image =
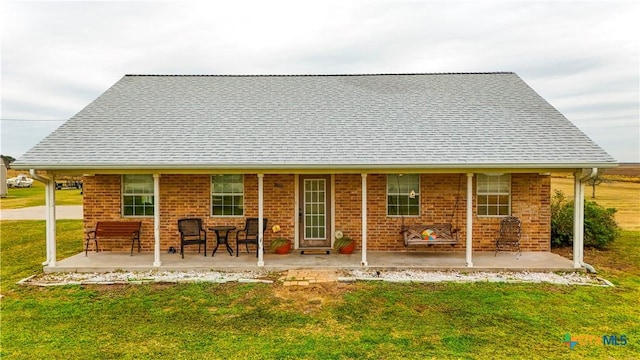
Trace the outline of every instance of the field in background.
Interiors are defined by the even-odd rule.
[[[594,201],[603,206],[609,208],[614,208],[618,210],[615,216],[618,223],[623,229],[636,231],[640,230],[640,163],[621,163],[618,167],[604,170],[604,177],[611,181],[596,186],[596,198],[592,198],[592,186],[585,186],[585,199]],[[554,190],[562,190],[566,197],[572,199],[574,192],[574,181],[572,176],[554,174],[552,177],[552,195]]]
[[[6,198],[0,198],[0,209],[11,209],[36,206],[41,206],[45,205],[45,184],[34,180],[32,187],[28,188],[8,188]],[[83,201],[81,190],[77,189],[56,190],[56,205],[82,205]],[[7,178],[15,177],[20,174],[28,174],[28,172],[9,169],[7,172]]]
[[[614,179],[621,181],[640,182],[640,163],[620,163],[618,167],[604,170],[604,174],[609,178]]]
[[[628,182],[614,181],[610,183],[604,183],[596,186],[596,199],[591,199],[592,189],[588,186],[585,187],[585,199],[594,201],[603,206],[609,208],[615,208],[619,211],[614,215],[618,223],[623,229],[632,230],[640,230],[640,182]],[[572,199],[574,190],[574,181],[572,178],[552,177],[552,190],[560,190],[564,193],[566,197]]]
[[[5,209],[11,209],[35,206],[41,206],[45,205],[45,188],[44,184],[34,180],[33,186],[29,188],[11,188],[7,189],[7,197],[0,199],[0,208]],[[66,189],[64,190],[56,190],[56,205],[82,205],[83,201],[80,189]]]

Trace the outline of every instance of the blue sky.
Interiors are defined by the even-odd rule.
[[[622,162],[640,162],[640,38],[637,33],[640,6],[637,1],[478,1],[474,2],[396,1],[188,1],[151,2],[147,1],[81,2],[55,1],[30,2],[2,1],[2,65],[1,154],[18,157],[79,111],[126,74],[298,74],[474,72],[513,71],[616,159]]]

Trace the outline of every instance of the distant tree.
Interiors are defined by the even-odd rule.
[[[592,198],[595,199],[596,197],[596,186],[597,186],[603,183],[607,183],[611,182],[610,180],[604,177],[604,172],[602,171],[598,171],[596,175],[593,177],[585,181],[586,184],[592,187]]]
[[[16,159],[11,156],[5,155],[0,155],[1,159],[5,162],[5,165],[8,169],[10,163],[15,161]]]

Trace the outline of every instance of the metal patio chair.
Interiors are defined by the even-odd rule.
[[[521,233],[521,222],[519,218],[512,216],[501,218],[499,234],[496,240],[496,251],[494,256],[497,256],[498,251],[516,251],[516,258],[521,255],[520,243]]]
[[[258,248],[259,226],[259,218],[246,218],[245,228],[241,229],[236,232],[236,258],[239,254],[239,245],[244,243],[248,254],[249,252],[248,245],[252,244],[256,245],[256,257],[258,257]],[[267,228],[267,219],[263,217],[263,235]]]
[[[183,259],[184,257],[184,245],[198,245],[198,251],[200,254],[200,249],[202,244],[204,244],[204,255],[205,257],[207,252],[206,248],[207,236],[206,232],[202,226],[202,220],[199,218],[184,218],[178,220],[178,229],[180,233],[181,240],[180,247],[180,252]]]

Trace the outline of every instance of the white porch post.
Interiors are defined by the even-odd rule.
[[[161,266],[160,251],[160,178],[161,174],[153,174],[154,184],[154,259],[153,266],[157,267]]]
[[[361,266],[368,267],[367,256],[367,176],[366,172],[361,174],[362,180],[361,184],[362,190],[362,248],[361,252],[362,256],[361,261]]]
[[[264,227],[263,222],[264,211],[263,196],[263,184],[264,174],[258,174],[258,221],[258,228],[259,232],[258,237],[258,261],[257,265],[260,267],[264,267],[264,256],[263,252],[264,246],[263,238],[264,234],[263,227]]]
[[[473,251],[472,246],[473,234],[472,236],[473,224],[473,179],[474,173],[467,173],[467,202],[466,209],[467,207],[466,222],[466,263],[467,267],[473,267],[472,256]]]
[[[48,179],[45,183],[45,243],[46,246],[45,251],[46,260],[41,265],[46,266],[50,264],[51,258],[50,248],[51,248],[50,228],[51,224],[50,201],[50,190],[49,183]]]
[[[53,176],[46,184],[46,188],[45,192],[46,197],[45,201],[46,205],[46,218],[47,260],[48,266],[52,267],[56,266],[56,262],[57,254],[56,249],[57,245],[56,236],[56,217],[55,194],[56,187],[55,186],[55,179]]]
[[[573,264],[574,268],[580,268],[583,261],[584,224],[584,187],[581,178],[581,171],[574,172],[574,225],[573,248]]]

